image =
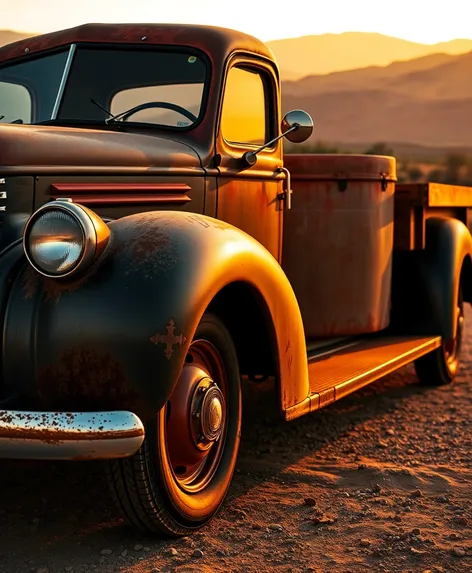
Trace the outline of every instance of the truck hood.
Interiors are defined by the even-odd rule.
[[[160,167],[200,167],[200,159],[196,151],[187,145],[171,139],[149,135],[91,129],[50,126],[1,124],[0,129],[0,172],[2,167],[29,166],[53,166],[130,167],[141,167],[145,168]]]

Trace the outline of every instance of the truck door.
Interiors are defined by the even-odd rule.
[[[281,257],[283,202],[278,197],[283,191],[283,177],[278,170],[282,165],[282,145],[280,141],[258,154],[256,164],[250,167],[242,163],[241,158],[246,151],[252,151],[278,135],[280,127],[280,106],[277,77],[270,63],[238,58],[233,60],[228,67],[223,93],[216,136],[216,156],[220,158],[219,175],[217,179],[217,217],[247,232],[267,248],[280,263]]]

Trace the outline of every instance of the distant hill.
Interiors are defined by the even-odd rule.
[[[298,98],[290,95],[283,99],[284,110],[299,108],[307,110],[314,118],[316,126],[312,140],[331,141],[340,141],[344,143],[357,142],[406,142],[429,146],[472,146],[472,98],[460,100],[425,101],[420,98],[409,98],[401,96],[392,96],[380,91],[350,92],[323,94],[314,97]]]
[[[329,91],[347,91],[360,88],[391,89],[405,89],[405,84],[398,85],[398,78],[409,74],[413,82],[415,75],[432,69],[434,74],[434,70],[439,66],[452,62],[457,56],[442,54],[434,54],[403,62],[396,62],[386,66],[374,66],[358,69],[321,75],[312,75],[293,81],[287,81],[282,82],[284,94],[307,95],[312,95]],[[441,81],[440,77],[435,81]]]
[[[282,99],[284,111],[295,108],[305,109],[314,117],[316,128],[313,138],[326,141],[359,142],[392,141],[413,143],[430,146],[468,146],[472,144],[472,52],[456,56],[437,55],[401,63],[396,63],[384,68],[369,68],[320,76],[311,76],[298,81],[284,83],[282,89]]]
[[[455,55],[472,51],[472,40],[465,40],[459,39],[431,45],[412,42],[376,33],[347,32],[339,34],[326,34],[305,36],[268,42],[269,46],[275,54],[283,80],[296,80],[308,75],[328,73],[372,66],[385,66],[393,62],[413,59],[433,54],[441,53]]]
[[[0,46],[15,42],[26,38],[34,36],[34,34],[20,32],[8,30],[0,30]]]

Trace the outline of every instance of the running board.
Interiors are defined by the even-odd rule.
[[[286,420],[291,420],[324,407],[400,368],[414,361],[420,357],[438,348],[441,344],[441,337],[426,337],[410,336],[406,337],[372,338],[351,342],[334,349],[308,356],[308,368],[310,387],[310,395],[302,402],[287,409],[285,413]]]

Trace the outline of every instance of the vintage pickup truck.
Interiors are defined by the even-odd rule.
[[[0,390],[0,458],[104,460],[113,494],[127,520],[142,531],[181,536],[204,525],[223,503],[235,468],[241,431],[241,380],[273,378],[282,414],[288,421],[319,409],[413,361],[421,384],[451,383],[458,370],[465,302],[472,302],[472,189],[432,184],[396,184],[395,158],[363,155],[283,154],[283,138],[299,143],[310,137],[314,125],[309,115],[298,109],[282,117],[279,74],[272,52],[261,42],[240,32],[203,26],[90,24],[17,42],[0,49],[0,285],[2,338]]]

